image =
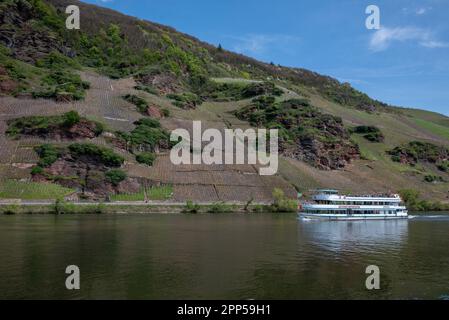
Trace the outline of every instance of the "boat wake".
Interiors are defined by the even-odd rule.
[[[449,220],[449,215],[447,214],[443,214],[441,215],[409,215],[408,217],[409,219],[420,220],[436,220],[434,219],[443,220]]]

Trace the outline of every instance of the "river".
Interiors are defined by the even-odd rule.
[[[388,221],[318,222],[297,220],[295,215],[263,214],[252,215],[232,214],[208,215],[134,215],[20,215],[0,217],[0,299],[449,299],[449,215],[435,215],[407,220]],[[67,265],[76,265],[80,268],[81,290],[69,291],[65,286]],[[380,290],[370,290],[365,287],[367,265],[377,265],[380,269]]]

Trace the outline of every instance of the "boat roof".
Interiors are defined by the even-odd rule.
[[[320,192],[326,192],[337,193],[340,191],[333,189],[319,189],[315,191]]]

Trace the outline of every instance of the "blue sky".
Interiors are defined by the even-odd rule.
[[[449,115],[449,0],[392,1],[334,0],[276,0],[163,0],[88,0],[84,2],[102,5],[133,16],[171,26],[182,32],[189,34],[212,44],[221,43],[224,48],[251,56],[263,61],[289,66],[302,67],[349,82],[356,88],[379,100],[395,105],[427,109]],[[371,4],[380,7],[381,30],[368,30],[365,26],[365,8]]]

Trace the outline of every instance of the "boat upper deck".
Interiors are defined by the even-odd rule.
[[[313,200],[318,201],[342,202],[346,203],[350,202],[357,203],[371,204],[371,203],[375,204],[382,203],[399,203],[403,201],[400,196],[396,194],[389,195],[385,194],[379,195],[339,195],[337,190],[318,190],[317,194],[312,197]]]

